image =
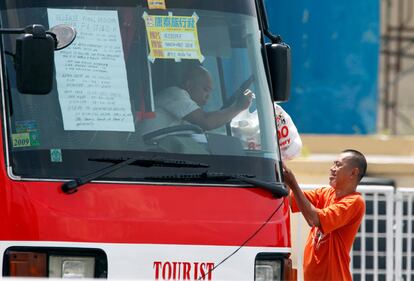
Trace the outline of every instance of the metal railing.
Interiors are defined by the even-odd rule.
[[[409,281],[414,279],[414,260],[411,255],[414,251],[414,236],[413,232],[414,228],[414,217],[413,213],[414,207],[414,188],[399,188],[396,193],[395,208],[395,281],[404,280]]]
[[[393,241],[394,233],[394,192],[395,190],[393,186],[373,186],[359,186],[358,190],[364,197],[366,204],[366,212],[354,243],[351,255],[352,260],[351,265],[351,270],[354,280],[369,281],[378,281],[393,280],[393,265],[394,245]]]

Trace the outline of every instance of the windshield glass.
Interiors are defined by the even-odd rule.
[[[259,27],[253,0],[165,1],[1,1],[1,28],[19,28],[34,24],[41,24],[47,29],[60,24],[69,24],[77,30],[77,36],[72,45],[55,53],[55,78],[52,92],[46,95],[31,95],[18,93],[13,61],[17,35],[3,35],[2,47],[4,95],[6,111],[9,165],[12,175],[29,178],[62,179],[76,177],[106,166],[106,162],[90,160],[106,158],[152,157],[188,160],[207,163],[212,171],[253,174],[262,179],[275,181],[274,162],[279,160],[275,131],[273,109],[263,64]],[[169,168],[146,168],[131,166],[107,175],[106,179],[142,180],[144,176],[166,174],[179,171]]]

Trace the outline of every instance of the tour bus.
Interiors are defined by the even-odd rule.
[[[1,0],[1,102],[2,108],[0,164],[0,269],[3,277],[94,278],[148,280],[290,280],[295,274],[291,261],[291,244],[287,190],[283,183],[280,152],[277,139],[273,102],[288,100],[290,78],[290,48],[268,29],[263,0],[117,0]],[[143,124],[152,124],[157,118],[157,93],[168,87],[177,86],[183,72],[179,68],[190,63],[197,64],[210,72],[213,83],[209,99],[202,109],[207,112],[220,110],[230,105],[247,89],[254,93],[250,107],[220,127],[206,131],[188,122],[148,133],[143,131]]]

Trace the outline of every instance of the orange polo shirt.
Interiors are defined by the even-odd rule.
[[[305,246],[303,268],[305,281],[342,281],[340,280],[352,281],[352,277],[350,271],[350,253],[354,239],[356,235],[365,212],[365,203],[360,193],[356,192],[340,198],[335,198],[335,190],[331,187],[325,187],[310,191],[304,191],[306,197],[317,209],[319,216],[321,227],[312,227]],[[293,195],[291,208],[294,213],[299,211]]]

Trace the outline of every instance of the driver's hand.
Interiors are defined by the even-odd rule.
[[[249,89],[246,89],[243,94],[239,96],[236,100],[233,105],[240,111],[242,111],[250,107],[251,104],[254,97],[254,93]]]

